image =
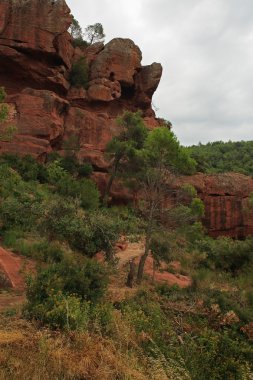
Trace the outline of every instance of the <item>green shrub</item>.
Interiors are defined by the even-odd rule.
[[[100,194],[95,183],[91,179],[86,179],[76,180],[69,176],[65,176],[58,181],[57,188],[59,193],[63,195],[68,196],[79,199],[81,206],[85,209],[95,209],[99,207],[99,202]]]
[[[215,240],[210,238],[206,238],[198,241],[198,249],[203,252],[207,253],[207,260],[206,264],[212,267],[212,263],[218,269],[232,272],[235,275],[240,271],[249,266],[253,261],[253,239],[249,238],[244,241],[235,241],[229,238],[222,237]]]
[[[53,329],[74,330],[86,330],[88,325],[89,319],[89,314],[90,304],[87,302],[82,302],[80,298],[74,295],[64,295],[61,291],[55,292],[53,291],[51,295],[47,298],[45,302],[40,304],[35,305],[33,308],[29,307],[27,308],[28,316],[38,320],[43,324],[48,326]]]
[[[62,240],[68,237],[68,236],[73,224],[81,219],[77,219],[77,204],[65,198],[61,197],[54,197],[51,201],[44,203],[44,212],[40,220],[39,229],[51,240],[59,239]]]
[[[69,173],[73,175],[77,174],[78,172],[79,167],[79,163],[75,155],[67,155],[63,157],[59,160],[59,162],[60,166]]]
[[[94,330],[99,332],[102,333],[109,333],[112,331],[113,325],[113,308],[112,304],[108,303],[98,303],[94,305],[93,304],[90,311],[91,317],[91,323]]]
[[[11,195],[3,200],[0,205],[0,219],[2,223],[4,229],[8,230],[12,229],[19,228],[25,231],[31,230],[35,228],[38,217],[40,216],[42,211],[41,206],[39,200],[34,199],[31,194],[23,193],[16,196]]]
[[[37,180],[41,182],[46,182],[47,180],[47,172],[45,166],[44,166],[40,164],[31,156],[27,155],[24,157],[20,157],[16,155],[12,154],[5,154],[1,156],[0,161],[1,162],[7,163],[10,167],[18,172],[25,181],[36,180]]]
[[[79,47],[80,49],[84,49],[88,47],[89,46],[88,42],[81,37],[82,38],[74,38],[73,41],[73,46],[75,47]]]
[[[193,380],[204,380],[208,379],[217,380],[223,380],[228,379],[235,380],[244,379],[243,375],[245,366],[251,362],[252,358],[252,348],[238,336],[229,335],[228,332],[221,333],[215,332],[209,329],[206,329],[196,336],[186,335],[184,344],[179,347],[182,356]]]
[[[79,165],[78,170],[78,175],[81,177],[86,177],[90,176],[93,170],[92,165],[88,163],[84,164]]]
[[[107,328],[105,326],[110,319],[110,313],[108,308],[97,307],[94,305],[103,299],[107,286],[108,280],[105,268],[95,261],[86,259],[83,263],[68,262],[64,261],[59,264],[51,264],[46,268],[40,270],[35,278],[30,277],[28,281],[27,294],[27,298],[28,302],[25,308],[25,313],[31,318],[36,319],[53,328],[59,328],[75,330],[88,328],[87,327],[91,305],[93,308],[92,316],[98,321],[100,328]]]
[[[87,89],[88,85],[89,75],[88,66],[85,59],[83,58],[81,58],[73,64],[72,67],[70,74],[70,81],[71,85],[78,88],[82,87],[86,89]]]
[[[61,161],[59,160],[54,160],[49,163],[47,167],[47,174],[49,183],[56,185],[63,179],[66,177],[68,177],[68,173],[67,172],[61,165]]]
[[[77,263],[65,261],[61,262],[62,263],[51,264],[45,269],[40,270],[35,278],[30,280],[28,285],[27,296],[29,303],[32,307],[36,304],[43,303],[46,299],[50,298],[52,289],[55,291],[62,291],[63,293],[68,295],[75,294],[83,300],[94,302],[98,302],[104,296],[108,281],[106,271],[104,267],[96,261],[87,258],[83,263]]]
[[[18,239],[23,236],[22,232],[18,230],[7,230],[2,233],[2,241],[3,245],[9,248],[14,248],[16,244],[17,240]]]

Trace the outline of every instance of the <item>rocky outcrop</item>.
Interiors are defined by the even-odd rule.
[[[17,126],[17,131],[11,139],[6,139],[2,138],[0,141],[0,153],[17,153],[21,155],[25,155],[29,154],[41,160],[56,147],[61,142],[64,131],[64,127],[65,115],[69,107],[69,103],[55,94],[54,92],[44,90],[25,89],[21,93],[14,95],[8,96],[8,106],[12,111],[6,124]],[[0,125],[0,131],[6,127],[6,125]]]
[[[153,128],[159,124],[151,107],[151,99],[161,77],[162,71],[161,65],[155,64],[148,67],[141,67],[142,53],[132,40],[117,38],[106,44],[96,43],[84,49],[74,48],[68,30],[72,17],[69,9],[64,0],[0,0],[0,85],[4,86],[8,95],[7,102],[11,111],[8,123],[17,126],[17,132],[11,141],[0,141],[0,152],[17,152],[22,155],[28,153],[42,160],[52,151],[63,152],[65,144],[75,135],[78,139],[80,160],[89,160],[96,170],[106,171],[107,165],[102,155],[106,145],[113,135],[119,133],[119,128],[114,121],[125,110],[136,111],[141,108],[148,127]],[[87,89],[71,87],[69,80],[72,64],[81,59],[86,60],[89,68],[89,80]],[[6,125],[0,125],[1,131]],[[139,100],[145,97],[145,101]]]
[[[41,89],[48,89],[64,93],[68,90],[69,86],[67,79],[67,70],[71,67],[74,50],[71,43],[71,38],[67,31],[71,23],[72,19],[69,9],[64,0],[0,0],[0,7],[0,83],[13,93],[25,87],[29,87]]]
[[[248,199],[251,192],[253,192],[253,178],[237,173],[228,173],[224,174],[209,175],[199,174],[189,177],[184,177],[179,183],[191,183],[196,189],[200,198],[203,200],[205,207],[205,215],[203,219],[204,224],[209,232],[211,236],[215,237],[223,235],[235,238],[242,238],[253,235],[253,210],[249,208]]]

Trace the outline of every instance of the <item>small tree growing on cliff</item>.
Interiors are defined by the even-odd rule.
[[[83,32],[81,27],[78,21],[74,18],[73,19],[69,29],[69,33],[70,33],[73,39],[73,44],[75,47],[86,48],[88,45],[87,41],[84,40],[83,36]]]
[[[136,155],[136,151],[142,148],[148,132],[147,131],[140,112],[133,113],[128,111],[126,111],[122,116],[117,119],[117,123],[122,129],[121,133],[117,136],[113,137],[111,141],[107,145],[106,150],[106,154],[108,158],[112,160],[111,165],[111,171],[104,195],[103,204],[107,205],[110,192],[113,183],[115,179],[122,170],[123,166],[125,166],[133,160]],[[128,173],[130,169],[130,165],[128,165]]]
[[[7,120],[8,114],[8,107],[4,104],[0,104],[0,122],[3,122]],[[6,93],[3,87],[0,87],[0,103],[3,103],[6,97]]]
[[[83,39],[83,32],[81,27],[78,21],[74,18],[73,18],[72,22],[69,28],[69,32],[74,39]]]
[[[88,85],[89,73],[87,62],[86,62],[85,58],[80,58],[80,59],[73,63],[72,68],[70,74],[70,82],[73,87],[79,88],[84,87],[82,88],[87,89]]]
[[[85,31],[84,33],[87,39],[88,44],[90,45],[96,42],[104,42],[105,35],[104,32],[103,27],[101,23],[96,23],[92,25],[88,25],[85,29]]]
[[[6,95],[6,93],[3,87],[0,87],[0,124],[2,121],[2,123],[6,122],[8,118],[9,112],[8,106],[5,104],[1,104],[5,101]],[[10,126],[6,126],[1,132],[0,130],[0,140],[10,141],[13,137],[17,131],[17,129],[15,126],[9,125]]]

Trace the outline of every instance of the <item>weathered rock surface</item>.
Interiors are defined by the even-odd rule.
[[[135,100],[139,105],[141,107],[151,107],[152,97],[159,84],[162,73],[162,67],[160,63],[154,63],[151,65],[142,67],[136,76],[135,81],[135,87],[136,91]]]
[[[135,75],[141,67],[141,63],[142,55],[140,49],[135,45],[133,41],[129,39],[115,38],[105,45],[104,49],[99,53],[91,67],[91,75],[90,73],[91,80],[99,78],[104,78],[109,79],[113,81],[116,80],[120,82],[123,86],[129,87],[134,85],[134,77]]]
[[[2,139],[0,141],[0,153],[8,152],[15,153],[22,155],[30,154],[36,158],[42,159],[53,150],[55,145],[59,144],[62,138],[64,131],[64,118],[69,106],[68,102],[58,96],[53,92],[45,90],[24,89],[21,93],[14,95],[8,96],[8,106],[12,111],[9,116],[9,121],[2,126],[3,129],[8,124],[16,126],[17,132],[10,141]],[[1,124],[0,129],[1,132]]]
[[[38,0],[0,0],[0,7],[0,83],[8,89],[12,93],[25,87],[44,88],[57,91],[65,92],[69,89],[69,84],[67,80],[67,70],[71,67],[74,50],[71,43],[71,38],[67,30],[72,20],[69,9],[64,0],[46,0],[42,1]]]
[[[125,110],[136,111],[141,108],[148,127],[153,128],[159,124],[151,107],[151,99],[161,77],[162,72],[160,64],[157,71],[157,63],[153,69],[142,68],[145,75],[137,76],[142,70],[141,62],[142,56],[140,49],[129,39],[114,39],[105,45],[99,42],[87,47],[86,49],[74,48],[68,30],[72,17],[69,9],[64,0],[0,0],[0,85],[5,87],[8,96],[7,101],[10,111],[8,123],[17,127],[17,133],[11,141],[0,141],[0,152],[17,152],[22,155],[28,153],[42,160],[52,149],[62,152],[67,141],[76,134],[80,148],[78,155],[80,159],[90,161],[97,170],[106,171],[108,165],[103,158],[103,152],[107,143],[113,135],[119,133],[119,128],[114,121]],[[81,58],[86,59],[90,74],[88,89],[70,87],[69,77],[72,64]],[[149,99],[143,103],[136,101],[143,95]],[[0,124],[0,131],[6,126]]]
[[[234,173],[227,173],[225,174],[221,174],[209,175],[199,174],[189,177],[184,177],[181,182],[192,184],[196,189],[198,194],[205,204],[205,215],[203,221],[211,236],[215,237],[223,235],[238,238],[243,238],[246,236],[253,235],[253,210],[250,210],[248,206],[248,198],[250,193],[253,192],[253,179],[242,174]]]

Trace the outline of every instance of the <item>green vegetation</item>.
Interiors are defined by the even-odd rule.
[[[74,18],[73,17],[72,24],[70,25],[69,32],[73,39],[73,43],[74,47],[78,47],[82,49],[87,47],[88,46],[88,42],[84,40],[83,36],[83,32],[81,27],[78,21]]]
[[[94,182],[89,177],[93,168],[88,164],[77,162],[78,140],[66,141],[64,158],[54,153],[49,155],[45,164],[39,164],[30,155],[22,158],[12,155],[0,156],[0,226],[1,244],[37,263],[36,273],[27,277],[27,301],[22,310],[9,308],[0,313],[0,379],[94,379],[215,380],[251,380],[253,375],[253,347],[252,343],[253,297],[252,271],[253,267],[253,238],[238,241],[223,237],[215,240],[206,236],[200,220],[205,208],[191,185],[181,186],[170,205],[166,200],[173,190],[174,181],[180,173],[194,173],[195,162],[180,145],[175,137],[166,126],[151,131],[147,130],[139,113],[126,112],[117,120],[122,131],[108,145],[106,154],[111,163],[111,176],[104,203],[100,203],[100,194]],[[131,282],[132,290],[125,287],[129,267],[119,264],[115,255],[116,243],[120,240],[146,245],[140,260],[138,277]],[[107,206],[111,186],[116,177],[125,183],[132,194],[138,192],[139,196],[133,206]],[[191,279],[190,286],[182,289],[177,285],[170,286],[165,282],[155,282],[144,273],[143,268],[150,248],[154,259],[154,267],[159,275],[168,274],[179,283]],[[100,251],[105,259],[100,264],[95,256]],[[0,284],[7,286],[6,278],[0,273]]]
[[[8,106],[6,104],[2,104],[4,101],[6,97],[6,93],[3,87],[0,87],[0,124],[1,122],[5,122],[8,120],[9,110]],[[11,125],[7,125],[1,130],[0,131],[0,140],[9,141],[11,141],[16,133],[17,132],[17,128],[16,127]]]
[[[146,222],[145,235],[145,250],[140,260],[137,277],[139,284],[142,280],[145,262],[147,258],[150,248],[150,244],[153,232],[159,227],[161,229],[161,219],[163,219],[163,224],[166,224],[166,215],[171,209],[171,204],[167,207],[164,205],[166,197],[171,189],[174,177],[173,174],[177,172],[186,174],[194,171],[194,160],[191,159],[180,146],[174,134],[166,127],[161,127],[155,129],[149,133],[145,141],[143,149],[140,154],[140,158],[141,164],[135,174],[137,185],[143,195],[143,199],[140,204],[143,217]]]
[[[104,32],[103,27],[101,23],[97,23],[90,25],[86,27],[84,33],[78,21],[74,18],[73,19],[69,29],[69,33],[70,33],[73,39],[73,43],[74,47],[78,47],[82,49],[86,48],[90,45],[97,42],[104,42],[105,35]]]
[[[211,173],[236,172],[248,175],[253,176],[253,141],[227,142],[218,141],[215,142],[193,146],[186,148],[190,154],[192,158],[196,159],[197,165],[197,170],[202,172]]]
[[[39,271],[36,278],[30,278],[28,281],[27,298],[28,302],[25,309],[25,313],[31,318],[33,318],[53,328],[58,328],[72,330],[81,330],[86,329],[90,317],[91,319],[92,310],[97,302],[103,298],[107,284],[107,275],[105,269],[98,262],[87,259],[80,263],[76,263],[67,261],[51,265],[47,268]]]
[[[70,81],[71,85],[78,88],[82,88],[87,89],[89,77],[89,70],[85,58],[81,58],[75,62],[74,63],[71,70],[70,75]]]
[[[106,151],[107,159],[111,161],[111,170],[110,175],[104,195],[103,203],[107,205],[111,188],[115,179],[119,176],[128,175],[131,170],[136,170],[138,152],[142,149],[148,133],[142,118],[140,112],[133,113],[126,111],[122,117],[117,118],[117,123],[121,130],[120,134],[112,138],[112,140],[107,144]]]
[[[84,33],[87,39],[89,45],[90,45],[97,42],[103,42],[105,37],[105,36],[102,24],[100,23],[96,23],[92,25],[88,25],[85,29],[85,31]]]

